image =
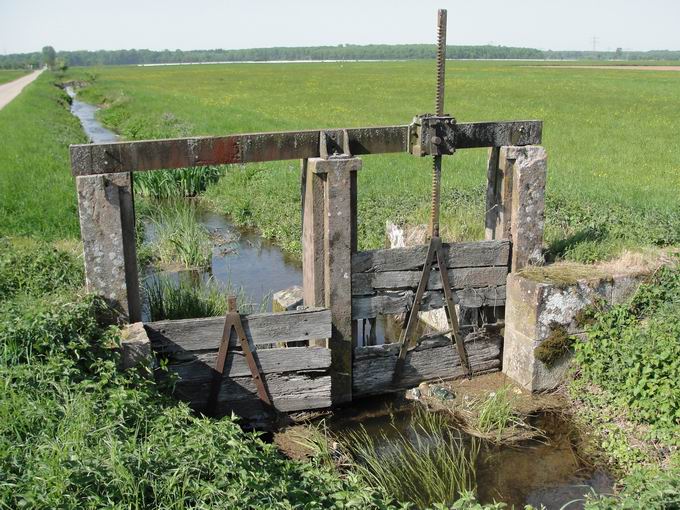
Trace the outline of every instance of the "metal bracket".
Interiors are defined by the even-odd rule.
[[[320,157],[323,159],[328,159],[344,157],[351,157],[349,137],[347,129],[343,129],[341,130],[334,130],[320,131],[319,150]]]
[[[214,415],[216,410],[220,390],[232,332],[234,330],[240,342],[242,353],[245,357],[255,384],[259,398],[264,405],[271,407],[272,403],[260,370],[250,346],[241,321],[241,317],[236,306],[236,299],[233,295],[228,297],[228,312],[226,313],[224,329],[214,368],[213,376],[208,403],[208,412]]]
[[[427,155],[438,156],[454,154],[456,147],[455,148],[456,119],[448,114],[442,115],[423,114],[414,117],[413,121],[408,128],[409,152],[414,155],[422,157]]]

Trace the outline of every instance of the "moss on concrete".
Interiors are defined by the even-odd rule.
[[[555,324],[551,326],[551,332],[547,339],[534,349],[534,354],[535,358],[545,364],[546,366],[551,367],[565,354],[569,351],[574,342],[574,338],[568,334],[566,328],[561,325]]]

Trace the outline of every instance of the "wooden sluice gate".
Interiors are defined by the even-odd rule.
[[[458,123],[452,116],[420,115],[407,125],[170,139],[71,146],[72,171],[77,183],[87,285],[89,290],[104,297],[130,323],[142,320],[136,260],[132,172],[293,159],[301,159],[304,309],[288,312],[242,315],[233,310],[225,317],[233,322],[224,345],[225,316],[153,322],[134,328],[135,334],[127,341],[131,353],[150,354],[167,362],[168,372],[158,371],[159,377],[175,376],[174,394],[201,412],[220,416],[233,411],[254,423],[262,423],[276,414],[332,407],[357,397],[404,390],[424,381],[472,375],[501,369],[502,324],[458,328],[460,313],[466,309],[495,310],[490,316],[503,317],[507,274],[540,259],[543,236],[543,200],[547,158],[541,144],[541,121]],[[363,170],[360,155],[398,153],[434,157],[435,177],[430,245],[357,252],[357,173]],[[457,150],[489,147],[486,204],[486,241],[442,244],[438,231],[439,191],[437,161]],[[357,346],[357,322],[381,315],[403,315],[407,317],[399,344]],[[409,333],[420,312],[445,307],[450,329],[415,340]],[[433,245],[437,254],[431,268]],[[127,355],[128,366],[136,360]]]

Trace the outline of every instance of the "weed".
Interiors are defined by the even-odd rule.
[[[221,167],[211,166],[203,166],[172,170],[149,172],[139,172],[134,175],[135,192],[142,196],[157,199],[164,199],[186,197],[194,197],[204,192],[210,184],[216,183],[224,172]]]
[[[185,268],[205,268],[210,266],[212,254],[212,243],[207,230],[198,221],[196,208],[195,204],[181,200],[172,201],[159,203],[149,211],[148,216],[154,227],[155,237],[152,244],[155,248],[156,258],[164,267],[172,267],[178,265]]]
[[[228,295],[236,295],[239,309],[242,313],[250,313],[256,311],[263,311],[268,307],[268,302],[254,303],[246,295],[242,288],[236,289],[228,285],[223,288],[212,280],[205,282],[199,276],[193,280],[181,277],[177,280],[162,275],[148,279],[144,288],[151,320],[181,319],[222,316],[227,312]]]
[[[355,462],[353,469],[369,487],[378,487],[387,497],[400,501],[410,501],[419,508],[425,508],[436,503],[451,505],[465,493],[474,492],[476,488],[475,467],[479,444],[465,445],[460,435],[443,415],[420,410],[414,415],[412,424],[413,434],[408,436],[400,432],[396,439],[389,439],[389,447],[381,446],[381,442],[388,443],[385,436],[377,439],[369,435],[365,429],[349,434],[343,441]]]

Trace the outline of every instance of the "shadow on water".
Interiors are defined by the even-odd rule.
[[[481,444],[476,464],[477,496],[481,503],[506,502],[509,507],[522,508],[529,504],[539,508],[543,505],[547,510],[559,509],[572,510],[583,508],[585,495],[594,493],[612,493],[614,481],[607,472],[587,462],[579,450],[579,433],[566,415],[559,413],[544,413],[533,417],[529,423],[545,432],[545,438],[538,440],[529,440],[513,445],[500,445],[474,438],[477,445]],[[402,437],[412,438],[417,434],[412,422],[416,404],[394,397],[385,397],[359,401],[343,409],[326,421],[330,431],[340,437],[363,428],[375,441],[379,451],[390,452]],[[473,437],[461,431],[462,443],[469,449],[473,443]]]

